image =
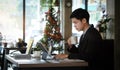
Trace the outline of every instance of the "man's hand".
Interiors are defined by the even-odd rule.
[[[63,59],[68,58],[68,54],[57,54],[57,56],[56,54],[54,58],[57,59]]]

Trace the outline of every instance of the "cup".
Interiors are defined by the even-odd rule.
[[[42,58],[40,57],[41,55],[41,51],[33,51],[33,57]]]
[[[71,44],[77,44],[78,43],[77,38],[77,36],[71,36]]]

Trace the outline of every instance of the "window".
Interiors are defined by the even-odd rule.
[[[90,24],[92,24],[94,25],[95,28],[97,24],[100,19],[101,19],[103,9],[104,10],[106,10],[106,0],[88,0],[88,11],[90,14]]]
[[[44,18],[42,18],[46,16],[42,15],[43,13],[41,9],[40,8],[40,0],[26,0],[25,3],[25,11],[26,9],[25,14],[25,21],[26,19],[25,26],[25,41],[29,41],[30,38],[34,38],[34,42],[38,41],[43,33],[43,29],[45,25],[46,24],[42,22]]]
[[[73,5],[72,3],[73,6],[72,7],[72,11],[73,11],[78,8],[83,8],[84,10],[85,6],[85,0],[72,0]],[[78,36],[79,37],[82,33],[82,31],[78,32],[75,28],[73,24],[72,25],[72,35],[74,36]],[[79,40],[79,39],[78,38],[78,40]]]
[[[89,14],[90,12],[90,19],[89,23],[94,25],[95,27],[97,23],[100,18],[101,18],[102,14],[102,10],[106,10],[106,0],[88,0],[88,4],[87,2],[88,6],[87,5],[88,10]],[[85,0],[72,0],[73,2],[73,4],[72,11],[78,8],[85,8]],[[79,36],[82,34],[82,30],[81,32],[76,31],[76,30],[72,24],[72,35]]]
[[[0,0],[0,32],[2,33],[4,39],[6,39],[8,41],[14,42],[18,41],[18,38],[24,38],[25,42],[27,42],[31,39],[29,38],[34,38],[34,43],[35,43],[42,38],[46,24],[46,16],[45,12],[48,12],[49,8],[50,3],[51,4],[54,4],[54,2],[56,6],[54,7],[56,11],[57,10],[59,9],[59,0],[11,0],[13,1],[8,0],[4,0],[2,1]]]
[[[46,14],[44,13],[48,12],[50,6],[48,5],[52,3],[50,2],[53,2],[53,0],[48,0],[50,1],[46,0],[26,0],[26,2],[24,3],[26,3],[25,7],[26,11],[26,16],[25,14],[26,19],[25,26],[25,39],[27,42],[30,38],[34,38],[34,42],[36,45],[36,41],[37,42],[42,38],[44,34],[44,30],[46,26],[46,21],[47,23],[46,18]],[[58,7],[60,6],[53,6],[56,12],[57,10],[58,12]]]
[[[11,0],[13,1],[9,0],[0,0],[0,31],[2,34],[4,39],[8,40],[6,41],[12,41],[10,40],[14,41],[19,38],[22,38],[23,36],[23,0]]]

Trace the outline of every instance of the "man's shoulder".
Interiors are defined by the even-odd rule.
[[[95,37],[93,38],[97,37],[100,37],[101,36],[97,29],[96,29],[93,27],[91,27],[87,32],[86,34],[90,37]]]
[[[99,34],[98,30],[96,28],[92,27],[91,26],[87,32],[90,34]]]

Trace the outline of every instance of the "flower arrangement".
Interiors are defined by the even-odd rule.
[[[52,7],[47,11],[49,12],[45,12],[46,16],[46,22],[47,20],[46,25],[46,26],[44,30],[44,35],[42,39],[40,40],[46,47],[47,45],[47,49],[49,49],[49,46],[53,46],[55,44],[60,43],[61,40],[63,40],[63,38],[60,32],[60,25],[58,15],[59,15],[59,11],[56,12],[54,8]]]
[[[106,32],[107,28],[107,23],[113,18],[110,18],[108,14],[105,14],[105,10],[104,9],[103,14],[102,18],[97,22],[99,22],[97,26],[99,30],[99,32]]]

